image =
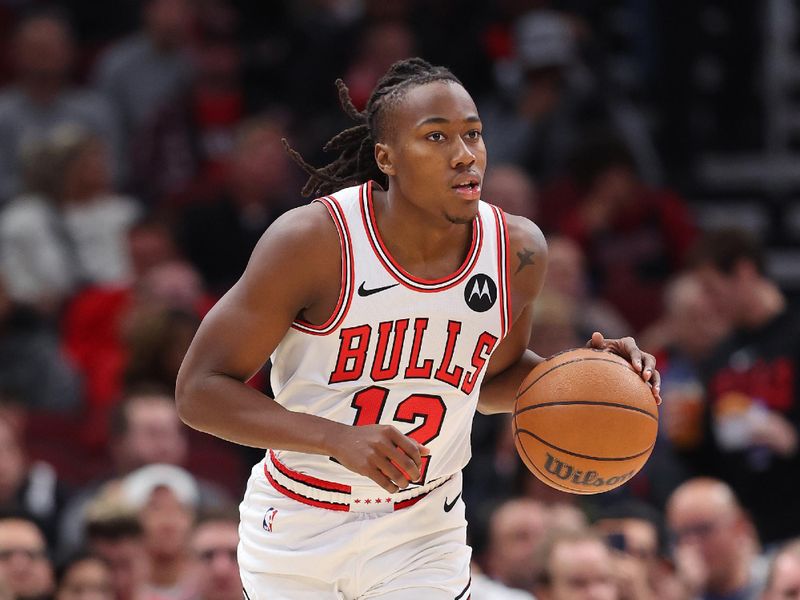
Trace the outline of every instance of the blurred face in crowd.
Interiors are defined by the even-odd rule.
[[[265,122],[254,126],[241,134],[236,144],[231,167],[235,190],[241,191],[240,196],[245,199],[255,198],[261,200],[268,197],[270,190],[279,192],[285,189],[287,184],[288,165],[287,156],[281,144],[282,131],[277,125]]]
[[[747,324],[750,313],[750,304],[759,276],[756,268],[751,262],[742,260],[736,265],[729,275],[709,264],[700,265],[694,272],[701,284],[714,308],[722,317],[735,326],[739,326]]]
[[[0,502],[10,502],[18,490],[25,476],[25,466],[23,453],[18,440],[17,435],[12,424],[5,419],[0,418]]]
[[[711,296],[704,285],[696,276],[689,274],[681,277],[672,283],[666,295],[666,308],[671,334],[676,345],[690,356],[700,359],[706,357],[727,333],[729,329],[726,319],[715,306]]]
[[[20,599],[41,597],[53,591],[53,572],[46,550],[46,543],[40,531],[34,524],[22,519],[7,519],[0,522],[0,580],[4,581],[14,596]]]
[[[553,237],[548,244],[548,267],[546,279],[546,286],[548,290],[553,290],[572,298],[584,298],[586,285],[585,261],[580,247],[571,239],[564,237]]]
[[[146,27],[151,38],[158,47],[164,49],[170,49],[181,45],[189,38],[195,17],[195,13],[190,0],[147,0],[144,13]]]
[[[197,526],[192,537],[191,545],[196,568],[196,583],[199,597],[203,600],[240,600],[242,588],[237,561],[238,527],[237,522],[220,520],[204,522]]]
[[[186,551],[188,541],[194,518],[193,510],[182,503],[168,487],[159,487],[154,489],[148,501],[140,512],[140,519],[144,533],[145,546],[150,556],[156,560],[160,557],[171,559],[180,555]]]
[[[704,562],[709,574],[709,590],[727,589],[739,568],[741,554],[751,541],[749,525],[736,505],[729,489],[721,483],[710,480],[691,480],[678,488],[669,499],[667,507],[667,520],[678,550],[686,546],[697,553],[699,559]]]
[[[128,471],[148,464],[161,463],[180,465],[186,458],[187,444],[184,426],[179,419],[172,399],[167,396],[143,396],[137,398],[128,405],[127,412],[128,431],[121,439],[117,440],[117,461],[122,471]]]
[[[507,213],[523,216],[535,221],[538,214],[538,191],[532,179],[520,168],[514,165],[508,164],[494,166],[487,174],[483,187],[482,196],[485,200],[501,208]]]
[[[800,600],[800,547],[796,543],[790,551],[779,553],[774,560],[770,579],[762,595],[760,600]]]
[[[18,72],[23,81],[38,84],[61,84],[67,77],[72,61],[74,48],[70,34],[66,27],[56,19],[44,16],[32,19],[22,25],[16,36],[14,46],[14,55]]]
[[[530,589],[535,579],[537,571],[535,552],[537,545],[542,539],[547,531],[547,510],[543,504],[529,500],[513,500],[502,505],[492,516],[490,523],[490,550],[488,565],[491,576],[509,586]]]
[[[104,143],[99,138],[93,138],[87,142],[67,167],[64,177],[63,187],[67,200],[79,200],[90,199],[111,189],[111,179],[108,152]]]
[[[622,535],[624,540],[624,552],[641,562],[648,572],[652,572],[657,567],[658,551],[658,534],[655,526],[648,520],[632,518],[622,519],[605,519],[598,521],[595,525],[595,529],[603,535]]]
[[[123,537],[118,539],[96,539],[91,542],[92,550],[108,564],[114,596],[117,600],[135,600],[146,583],[148,576],[148,562],[142,539],[137,537]]]
[[[111,600],[115,598],[111,572],[108,566],[103,561],[96,558],[87,558],[77,562],[70,566],[64,575],[55,595],[55,600]]]
[[[545,597],[549,600],[617,600],[618,596],[614,578],[612,557],[610,551],[600,540],[586,539],[582,540],[567,540],[557,543],[550,557],[548,568],[550,582]]]

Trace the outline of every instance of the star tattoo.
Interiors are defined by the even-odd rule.
[[[524,248],[516,253],[520,260],[520,263],[515,273],[516,274],[520,272],[525,266],[532,265],[534,264],[533,257],[535,253],[532,251]]]

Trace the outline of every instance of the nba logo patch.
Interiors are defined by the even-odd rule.
[[[277,509],[271,507],[267,509],[264,517],[262,525],[263,529],[268,532],[273,532],[273,524],[275,517],[277,513]]]

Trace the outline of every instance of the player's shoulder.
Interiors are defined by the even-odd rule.
[[[318,243],[323,244],[328,240],[338,243],[337,231],[325,205],[318,202],[314,202],[288,210],[276,219],[263,235],[260,243],[272,245],[277,243],[292,248],[303,248],[305,252],[313,251],[313,246]]]
[[[515,252],[522,248],[526,248],[540,255],[546,255],[547,251],[547,243],[544,235],[539,226],[529,219],[521,216],[505,213],[510,249]]]

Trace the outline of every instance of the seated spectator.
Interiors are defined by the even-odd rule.
[[[542,199],[543,212],[549,202],[568,208],[557,222],[558,231],[578,243],[588,261],[588,268],[596,294],[609,302],[639,331],[660,315],[663,282],[680,269],[696,233],[685,204],[675,193],[649,188],[638,175],[634,160],[628,148],[614,136],[603,135],[586,141],[576,150],[569,176],[571,191],[564,190],[556,197]]]
[[[505,502],[498,507],[491,516],[489,523],[489,534],[488,549],[485,561],[487,575],[493,580],[509,587],[532,592],[541,566],[536,562],[536,548],[546,536],[550,528],[548,509],[544,504],[530,499],[513,499]]]
[[[120,482],[123,501],[137,511],[144,535],[144,544],[149,562],[149,591],[160,597],[174,599],[190,597],[195,591],[196,580],[192,576],[189,546],[189,537],[192,529],[199,500],[199,493],[195,479],[186,471],[173,465],[153,464],[135,471]]]
[[[590,598],[594,600],[621,600],[616,581],[612,552],[597,534],[585,531],[580,532],[555,532],[540,545],[537,560],[541,567],[536,588],[536,596],[542,600],[571,600],[577,598]]]
[[[54,547],[58,540],[57,524],[68,498],[68,493],[51,465],[42,461],[29,462],[20,437],[21,433],[12,423],[0,417],[0,510],[22,511],[37,521],[37,527],[41,529],[45,535],[49,546]]]
[[[743,231],[730,230],[709,233],[700,243],[693,255],[694,272],[711,298],[714,309],[730,320],[734,332],[715,351],[704,369],[707,397],[704,416],[704,436],[696,450],[684,452],[688,465],[727,482],[753,517],[763,541],[770,544],[800,533],[800,513],[797,509],[795,480],[786,474],[800,472],[800,324],[800,312],[789,304],[785,295],[767,272],[764,253],[759,243]]]
[[[53,570],[44,536],[38,525],[32,520],[24,516],[11,513],[0,515],[0,581],[5,582],[15,600],[47,600],[54,590],[54,581]]]
[[[195,593],[191,600],[242,600],[242,587],[237,560],[239,513],[235,508],[226,512],[209,513],[200,518],[192,532],[190,544],[194,563]]]
[[[56,589],[53,600],[115,600],[111,569],[105,560],[97,556],[84,553],[72,557],[59,567],[56,574]]]
[[[124,477],[140,468],[157,463],[164,463],[178,466],[186,464],[189,453],[189,443],[187,437],[187,428],[178,417],[173,396],[159,388],[151,386],[132,391],[112,408],[108,430],[107,454],[110,460],[109,471],[93,482],[83,487],[68,504],[61,522],[62,546],[59,553],[67,554],[81,547],[85,537],[84,526],[94,500],[103,486],[116,479]],[[220,486],[204,480],[199,480],[200,507],[205,510],[218,507],[230,501],[229,496]]]
[[[147,591],[149,576],[149,562],[144,546],[142,528],[136,515],[125,511],[119,498],[103,497],[107,495],[113,496],[112,491],[105,494],[100,494],[95,504],[90,508],[87,521],[88,547],[92,552],[103,559],[110,567],[113,592],[116,600],[148,600]]]
[[[195,14],[192,3],[187,0],[148,0],[142,3],[142,17],[143,29],[107,50],[96,65],[95,80],[97,89],[104,94],[120,114],[127,143],[133,133],[155,115],[159,109],[179,95],[187,86],[191,76],[191,63],[188,46]]]
[[[218,296],[223,295],[241,275],[257,242],[270,224],[287,209],[296,205],[297,199],[287,155],[281,144],[283,126],[272,118],[256,118],[242,123],[236,137],[234,150],[230,158],[226,177],[219,189],[214,189],[210,196],[206,192],[206,199],[199,198],[185,208],[179,220],[179,239],[187,257],[201,273],[210,291]]]
[[[669,499],[666,514],[669,529],[675,541],[674,556],[677,576],[691,598],[700,598],[704,600],[732,599],[739,600],[755,599],[763,584],[763,571],[759,553],[759,541],[753,524],[741,507],[731,488],[721,481],[708,478],[696,478],[688,481],[677,488]]]
[[[538,216],[539,202],[538,189],[533,179],[521,168],[513,164],[508,163],[493,166],[487,171],[486,176],[482,184],[482,199],[501,208],[504,212],[525,217],[536,222]]]
[[[665,554],[667,546],[666,531],[662,516],[657,510],[642,502],[628,500],[614,503],[601,509],[595,516],[592,528],[605,537],[609,546],[618,552],[616,558],[618,583],[621,597],[633,600],[685,600],[685,591],[675,576],[669,560]]]
[[[795,539],[782,546],[774,556],[771,562],[764,590],[759,598],[763,600],[797,600],[800,596],[800,539]]]
[[[5,269],[10,293],[15,300],[41,307],[52,306],[56,308],[80,286],[87,283],[106,284],[123,282],[131,276],[131,269],[127,245],[127,233],[139,216],[139,206],[131,199],[117,195],[112,191],[104,145],[86,130],[69,125],[54,129],[51,135],[26,153],[24,162],[27,193],[8,204],[0,215],[0,259]]]
[[[1,270],[0,272],[0,396],[11,397],[23,412],[31,409],[75,413],[82,404],[82,385],[78,373],[61,349],[57,333],[39,313],[26,306],[16,303],[8,297]]]
[[[120,170],[122,150],[119,125],[116,113],[106,99],[92,91],[71,87],[69,82],[75,49],[69,25],[61,13],[51,10],[34,13],[21,20],[13,37],[12,52],[17,78],[11,85],[0,91],[0,204],[20,193],[21,156],[24,148],[48,136],[54,128],[64,124],[77,124],[84,127],[103,140],[113,154],[112,169],[116,180]]]

